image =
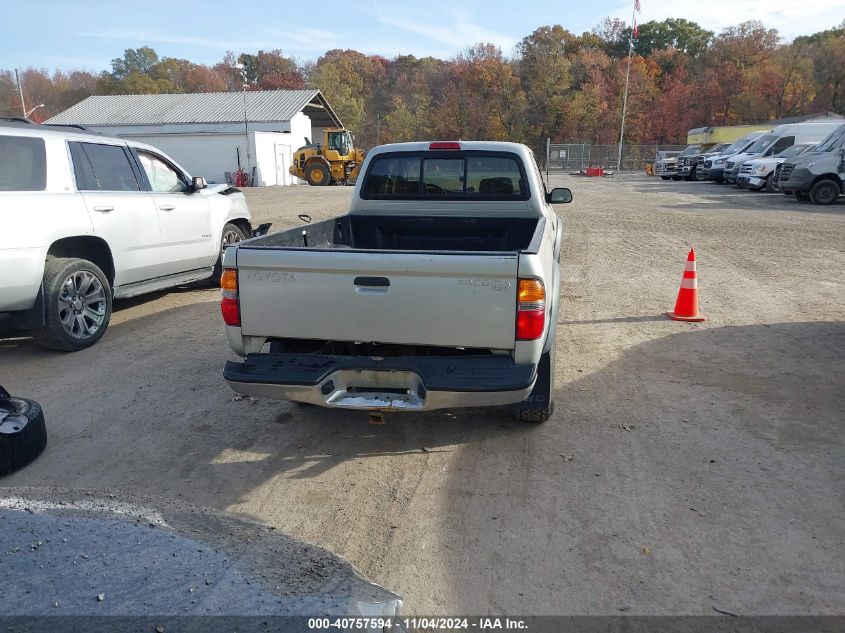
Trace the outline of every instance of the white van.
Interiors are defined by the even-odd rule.
[[[812,143],[819,143],[844,122],[841,118],[822,121],[815,121],[781,125],[773,128],[771,132],[760,137],[742,153],[734,157],[725,164],[724,177],[729,183],[736,183],[742,165],[745,161],[774,155],[779,153],[795,144]]]

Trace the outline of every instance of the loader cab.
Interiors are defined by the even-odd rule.
[[[353,139],[351,133],[345,130],[331,130],[326,132],[326,149],[335,151],[341,156],[347,156],[353,151],[354,145]]]

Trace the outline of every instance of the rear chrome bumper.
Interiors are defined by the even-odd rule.
[[[510,356],[405,357],[388,358],[350,357],[307,354],[249,354],[244,362],[226,362],[223,376],[232,389],[241,394],[307,403],[323,407],[383,411],[424,411],[447,408],[509,405],[524,401],[529,395],[536,379],[536,365],[515,365]]]

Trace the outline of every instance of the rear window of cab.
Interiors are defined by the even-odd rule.
[[[43,191],[46,187],[46,153],[44,140],[40,138],[0,135],[0,191],[12,192]]]
[[[405,199],[494,200],[527,200],[530,196],[524,167],[520,159],[514,154],[485,152],[479,153],[448,151],[438,151],[420,153],[387,153],[375,157],[369,165],[361,192],[361,198],[378,200]]]

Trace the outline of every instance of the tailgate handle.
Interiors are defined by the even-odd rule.
[[[373,277],[359,276],[354,279],[354,286],[371,287],[390,287],[390,280],[385,277]]]

